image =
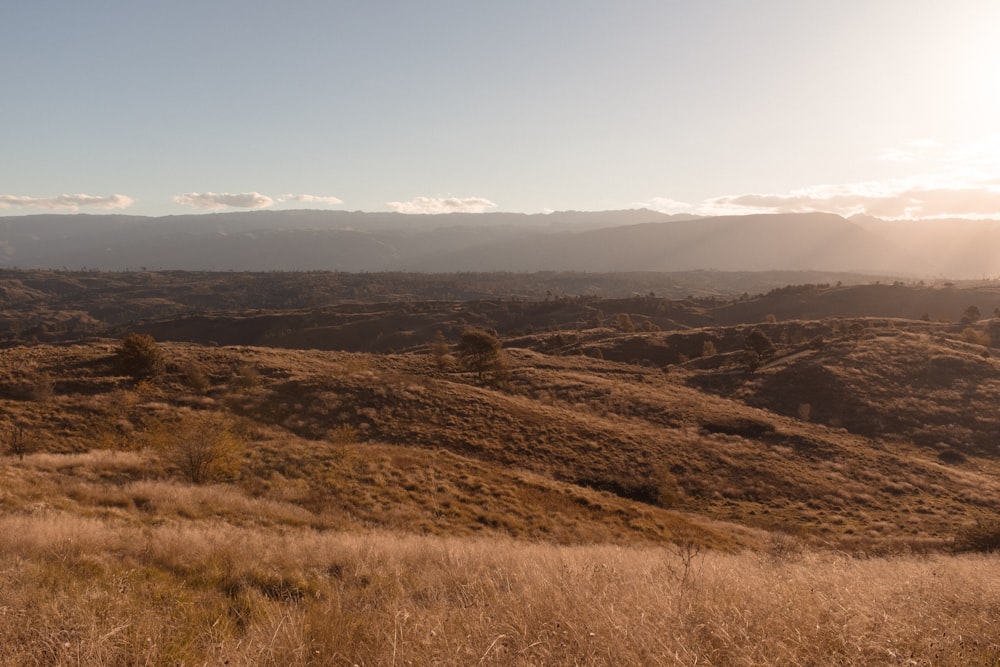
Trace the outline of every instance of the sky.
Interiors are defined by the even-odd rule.
[[[148,0],[0,0],[0,216],[53,212],[114,213],[155,216],[204,212],[300,208],[414,212],[651,209],[667,212],[707,214],[817,210],[891,218],[1000,217],[1000,4],[994,0],[697,0],[354,0]]]

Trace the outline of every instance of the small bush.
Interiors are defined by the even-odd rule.
[[[450,367],[454,359],[451,354],[449,346],[441,331],[437,331],[433,340],[428,346],[428,351],[434,364],[438,370],[445,370]]]
[[[28,433],[23,425],[13,425],[4,433],[5,439],[5,449],[8,454],[23,459],[25,455],[33,451],[35,447],[34,440],[29,432]]]
[[[144,378],[156,376],[162,374],[165,369],[164,355],[151,335],[145,334],[131,334],[123,339],[116,355],[119,368],[123,372],[137,378]]]
[[[347,424],[343,424],[330,430],[328,434],[328,438],[331,443],[342,447],[354,444],[357,440],[358,435],[358,431],[354,426]]]
[[[206,393],[211,387],[211,380],[203,365],[190,361],[183,364],[180,370],[183,382],[188,387],[198,393]]]
[[[950,447],[941,450],[938,454],[938,459],[945,463],[956,465],[966,463],[968,459],[962,452]]]
[[[260,384],[260,373],[255,367],[248,363],[240,363],[233,372],[230,382],[231,386],[235,389],[250,389],[256,387]]]
[[[214,413],[190,413],[183,416],[178,423],[160,424],[147,433],[149,444],[160,453],[164,460],[175,467],[186,480],[194,484],[200,484],[234,477],[238,474],[242,460],[243,444],[233,433],[230,422],[222,416]]]
[[[956,551],[963,552],[993,552],[1000,551],[1000,519],[980,519],[973,525],[960,530],[956,536],[954,546]]]
[[[53,398],[54,392],[54,381],[51,375],[43,370],[34,374],[31,378],[31,384],[29,393],[32,400],[39,402],[48,402]]]
[[[962,332],[962,338],[965,342],[978,345],[989,346],[991,342],[990,337],[987,333],[976,329],[974,327],[968,326]]]
[[[629,314],[625,313],[620,313],[616,316],[615,323],[615,328],[623,332],[630,333],[635,332],[636,328]]]

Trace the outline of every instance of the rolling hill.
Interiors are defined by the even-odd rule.
[[[772,282],[775,276],[550,273],[535,275],[136,273],[5,271],[1,276],[5,338],[0,353],[0,608],[19,621],[0,625],[0,663],[7,664],[825,664],[977,664],[997,661],[995,568],[1000,502],[997,319],[968,316],[1000,304],[995,287],[806,284],[743,296],[739,287]],[[481,372],[462,361],[461,337],[468,326],[488,327],[502,342],[501,360]],[[636,286],[703,287],[710,295],[672,299],[632,290]]]

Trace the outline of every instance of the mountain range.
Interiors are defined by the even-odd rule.
[[[236,270],[428,271],[679,271],[697,269],[728,271],[787,270],[848,271],[914,277],[980,278],[1000,273],[1000,221],[945,220],[925,221],[886,221],[865,216],[846,218],[825,212],[702,217],[633,210],[536,214],[501,213],[425,215],[340,211],[290,210],[150,217],[119,215],[52,214],[0,217],[0,265],[17,268]]]

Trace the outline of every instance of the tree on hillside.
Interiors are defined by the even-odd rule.
[[[505,361],[503,357],[501,343],[497,338],[483,329],[473,327],[465,330],[460,338],[457,349],[459,359],[464,367],[477,373],[480,381],[488,371],[495,373],[505,368]]]
[[[745,342],[745,347],[754,352],[762,359],[768,358],[774,355],[775,347],[773,343],[767,335],[760,328],[754,328],[748,335]]]
[[[981,313],[979,308],[974,305],[969,305],[965,310],[963,314],[965,319],[970,323],[978,321],[981,317]]]
[[[846,334],[857,343],[865,336],[865,326],[863,322],[855,319],[847,328]]]

